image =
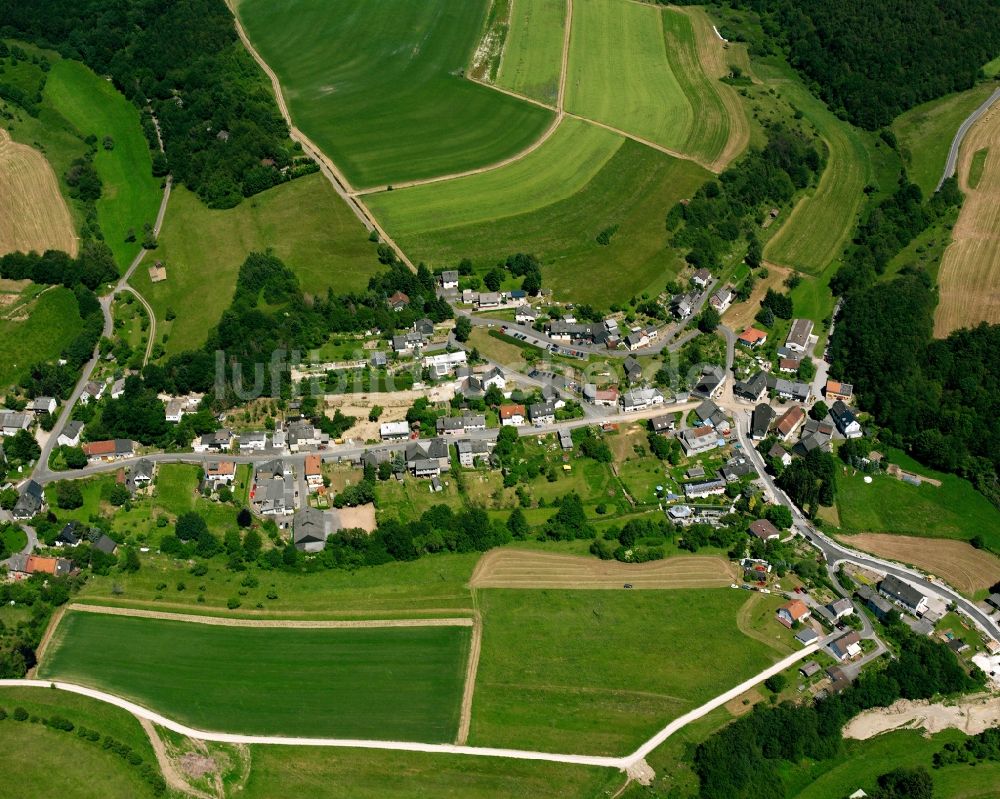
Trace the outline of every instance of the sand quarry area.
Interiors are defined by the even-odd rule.
[[[976,734],[1000,724],[1000,696],[990,696],[978,695],[953,705],[931,704],[926,701],[900,700],[887,708],[881,708],[865,711],[845,725],[843,732],[845,738],[864,740],[886,732],[904,729],[923,729],[930,735],[949,728],[959,729],[968,734]]]

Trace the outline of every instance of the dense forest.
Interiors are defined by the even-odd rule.
[[[0,0],[0,36],[28,40],[85,63],[98,74],[110,76],[119,90],[140,108],[152,107],[160,123],[167,160],[153,163],[158,175],[168,170],[211,207],[224,208],[238,204],[242,198],[286,180],[285,166],[296,169],[286,127],[261,72],[238,41],[231,14],[222,0],[32,0]],[[147,135],[156,140],[148,116],[144,123]]]
[[[833,112],[870,131],[888,125],[895,116],[919,103],[973,86],[984,64],[1000,54],[1000,13],[994,0],[806,0],[724,0],[728,6],[760,13],[765,38],[750,42],[752,52],[759,55],[781,49],[817,95],[827,102]],[[727,29],[722,33],[731,38],[737,35]]]

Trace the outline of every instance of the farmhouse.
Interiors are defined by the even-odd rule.
[[[827,380],[824,392],[827,399],[831,401],[835,401],[839,400],[845,403],[849,403],[853,397],[853,388],[852,384],[832,380]]]
[[[789,408],[778,420],[776,431],[780,438],[787,441],[803,422],[805,418],[805,413],[802,407],[797,405]]]
[[[310,422],[306,420],[299,420],[288,425],[287,432],[287,445],[290,452],[294,453],[304,449],[316,447],[325,448],[329,443],[329,436],[316,427]]]
[[[928,609],[928,599],[913,586],[893,575],[887,575],[878,585],[878,590],[880,594],[896,604],[917,616],[921,615]]]
[[[82,449],[84,453],[92,463],[101,462],[108,462],[130,457],[134,454],[134,442],[126,439],[115,439],[92,442],[83,445]]]
[[[712,399],[707,399],[696,408],[695,413],[703,425],[707,425],[722,431],[728,431],[730,428],[726,414]]]
[[[803,457],[813,450],[830,451],[833,428],[830,424],[809,418],[803,426],[800,440],[793,449],[794,453]]]
[[[16,435],[18,431],[28,428],[31,423],[31,417],[25,413],[7,411],[0,414],[0,433],[4,436],[11,436]]]
[[[777,609],[777,617],[780,622],[789,628],[796,622],[802,622],[808,619],[811,615],[809,608],[800,599],[794,599]]]
[[[61,446],[75,447],[79,445],[82,431],[84,427],[84,422],[77,420],[70,420],[64,427],[57,439],[57,443]]]
[[[55,412],[57,405],[56,400],[51,397],[37,397],[28,404],[25,410],[34,414],[51,414]]]
[[[488,461],[493,443],[482,439],[464,439],[456,442],[455,446],[458,456],[460,465],[466,468],[471,468],[480,463]]]
[[[791,381],[771,375],[767,375],[767,383],[768,389],[772,390],[780,397],[806,403],[811,397],[811,387],[807,383],[796,381]]]
[[[759,441],[767,437],[770,426],[777,414],[770,405],[765,403],[760,403],[755,407],[751,416],[750,435],[751,439]]]
[[[780,539],[780,531],[769,521],[765,519],[757,519],[749,527],[749,532],[764,542]]]
[[[527,412],[525,406],[521,404],[515,404],[511,405],[502,405],[499,409],[499,415],[502,426],[520,426],[524,425]]]
[[[794,352],[803,353],[806,351],[813,329],[813,321],[806,319],[794,319],[790,331],[785,343],[785,348]]]
[[[703,426],[701,427],[684,430],[678,435],[687,456],[689,456],[714,449],[723,443],[718,434],[712,427]]]
[[[830,415],[834,422],[837,428],[844,437],[850,439],[862,437],[863,433],[862,428],[853,412],[841,400],[837,400],[830,408]]]
[[[321,551],[325,546],[326,541],[329,536],[341,528],[337,514],[323,511],[310,507],[304,507],[293,515],[292,522],[292,538],[294,546],[300,551],[311,553]]]
[[[832,642],[829,647],[832,654],[839,660],[849,659],[855,657],[861,653],[860,636],[857,631],[853,630]]]
[[[737,340],[742,345],[751,349],[755,349],[765,344],[767,340],[767,336],[766,332],[760,330],[752,327],[747,327],[739,336]]]
[[[417,477],[433,477],[450,470],[450,462],[448,444],[443,438],[437,438],[429,441],[414,441],[408,444],[405,451],[406,467]]]

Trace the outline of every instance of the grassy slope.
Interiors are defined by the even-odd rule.
[[[470,257],[480,267],[487,268],[513,251],[532,252],[543,261],[543,283],[554,290],[558,298],[591,303],[604,307],[613,302],[623,302],[653,285],[657,291],[678,270],[678,258],[667,249],[663,220],[668,209],[680,199],[691,195],[710,173],[691,162],[674,159],[634,142],[627,140],[596,176],[577,194],[541,209],[498,220],[404,237],[400,244],[414,256],[436,266],[455,263],[463,257]],[[608,246],[601,246],[594,241],[599,231],[615,223],[620,227]],[[612,273],[616,278],[610,285],[605,278]]]
[[[862,190],[872,175],[872,165],[862,133],[836,118],[823,103],[810,94],[787,66],[755,62],[754,69],[765,81],[787,97],[816,128],[826,141],[829,149],[827,165],[814,192],[800,201],[791,215],[765,247],[764,255],[767,260],[809,273],[820,273],[838,256],[853,230],[864,195]]]
[[[971,189],[977,188],[982,178],[985,168],[986,159],[988,155],[988,148],[982,148],[975,152],[971,161],[969,169],[968,184]]]
[[[618,772],[605,769],[541,762],[397,752],[355,751],[292,747],[252,747],[252,774],[241,794],[246,799],[269,799],[276,796],[307,796],[319,799],[422,799],[429,796],[438,799],[555,799],[559,797],[588,797],[605,796],[625,781]]]
[[[32,364],[55,359],[66,345],[76,336],[82,325],[79,315],[76,298],[69,289],[59,286],[47,291],[29,305],[30,309],[27,319],[20,321],[0,319],[0,387],[8,386],[18,381]]]
[[[769,665],[777,656],[770,648],[739,633],[735,616],[747,596],[726,590],[620,592],[487,590],[480,592],[484,637],[473,709],[470,744],[622,755],[674,718]]]
[[[455,735],[469,636],[469,628],[355,629],[324,630],[215,627],[188,623],[70,612],[64,617],[39,672],[46,677],[80,682],[126,696],[184,722],[204,728],[251,733],[448,741]]]
[[[564,32],[566,4],[564,0],[514,0],[512,17],[497,81],[497,85],[553,105],[557,102]]]
[[[209,210],[194,195],[182,187],[174,188],[155,258],[166,263],[168,280],[152,285],[145,267],[138,270],[132,281],[152,305],[158,321],[157,333],[169,331],[168,354],[200,346],[231,300],[239,268],[249,252],[269,248],[297,273],[305,292],[324,294],[331,285],[338,291],[364,289],[370,276],[381,268],[364,229],[323,176],[317,173],[279,186],[258,195],[229,210]],[[164,314],[169,306],[178,314],[173,323],[165,323]]]
[[[846,532],[882,532],[968,540],[977,535],[982,535],[994,550],[1000,551],[1000,513],[967,481],[955,476],[935,472],[917,463],[900,452],[894,450],[890,456],[893,462],[916,473],[941,479],[941,488],[926,484],[917,487],[888,476],[876,476],[872,484],[865,484],[860,474],[853,476],[837,469],[837,503],[842,529]]]
[[[962,121],[994,91],[994,85],[984,83],[966,91],[953,94],[916,106],[895,119],[891,127],[904,151],[908,153],[907,169],[910,179],[919,185],[926,196],[934,191],[943,171],[952,140]]]
[[[140,125],[139,111],[107,81],[103,80],[81,63],[62,60],[55,63],[49,74],[44,93],[46,102],[51,103],[84,137],[94,134],[98,139],[98,150],[94,163],[103,183],[103,194],[97,205],[99,224],[120,268],[124,269],[140,249],[143,224],[154,222],[161,197],[160,180],[151,175],[151,155]],[[109,134],[114,140],[114,150],[107,151],[99,143]],[[123,241],[129,228],[135,229],[138,241],[130,244]]]
[[[550,112],[465,79],[462,74],[481,33],[487,2],[480,0],[457,3],[438,0],[416,3],[406,0],[301,0],[291,15],[285,5],[263,0],[243,0],[238,10],[250,37],[279,77],[296,124],[360,187],[427,177],[487,165],[522,150],[539,136],[553,117]]]

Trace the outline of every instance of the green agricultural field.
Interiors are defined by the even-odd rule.
[[[173,189],[157,250],[151,254],[155,260],[162,260],[167,269],[167,280],[153,285],[144,266],[137,270],[132,282],[151,304],[157,316],[157,340],[168,331],[167,354],[200,347],[231,300],[238,271],[249,252],[270,249],[298,275],[304,292],[324,295],[330,286],[339,291],[364,290],[370,276],[381,269],[363,226],[322,175],[317,173],[277,186],[227,210],[207,209],[194,194],[181,186]],[[167,309],[172,309],[177,317],[171,322],[165,322]]]
[[[622,592],[605,591],[503,590],[480,590],[479,602],[484,622],[484,635],[473,708],[470,744],[618,755],[626,753],[673,719],[765,668],[778,657],[770,647],[740,633],[736,618],[747,594],[729,589]]]
[[[37,298],[16,306],[8,306],[0,317],[0,387],[6,387],[17,383],[32,365],[39,362],[54,360],[79,332],[82,326],[76,298],[72,291],[61,286],[55,286],[43,291]]]
[[[39,671],[41,677],[82,683],[129,698],[184,723],[201,728],[245,733],[440,741],[452,740],[456,732],[470,632],[469,627],[314,629],[222,627],[163,620],[71,612],[62,619]]]
[[[817,130],[827,144],[827,164],[816,188],[797,203],[791,214],[765,246],[764,255],[767,260],[811,274],[823,272],[839,255],[854,229],[864,196],[863,190],[872,173],[872,164],[863,133],[840,120],[809,92],[784,63],[755,62],[755,69],[768,85],[773,86],[793,104]]]
[[[499,72],[496,81],[497,85],[552,105],[557,102],[565,26],[566,0],[514,0],[511,19]]]
[[[983,66],[983,72],[987,77],[994,78],[1000,73],[1000,55]]]
[[[986,160],[988,155],[988,148],[982,148],[974,153],[969,169],[968,184],[971,189],[977,188],[984,172]]]
[[[511,215],[464,225],[416,232],[399,236],[390,224],[389,231],[411,256],[437,267],[457,263],[462,257],[472,258],[477,269],[485,270],[514,251],[531,252],[543,262],[543,283],[560,298],[605,307],[612,302],[624,302],[650,288],[657,292],[676,274],[682,263],[666,246],[665,211],[684,197],[689,197],[711,174],[691,161],[675,159],[635,142],[626,140],[586,185],[570,197],[526,213],[515,197],[517,190],[513,181],[505,195],[511,198],[504,211]],[[612,224],[619,227],[608,246],[597,244],[596,236]],[[377,210],[383,199],[387,205],[397,202],[395,194],[405,198],[406,190],[371,197]],[[550,161],[545,167],[555,179],[559,167]],[[458,200],[455,212],[469,213]],[[574,167],[564,162],[560,167],[571,174]],[[547,191],[552,196],[558,192],[558,183]],[[555,144],[552,140],[541,147],[541,152]],[[532,206],[535,200],[526,196],[522,200]],[[613,283],[606,282],[609,274],[615,274]],[[429,192],[441,185],[421,189]]]
[[[992,550],[1000,551],[1000,513],[967,481],[956,476],[935,472],[917,463],[900,452],[891,450],[890,459],[905,469],[942,480],[940,488],[929,484],[914,486],[886,475],[876,476],[871,484],[864,483],[862,474],[852,475],[841,467],[837,471],[837,504],[842,531],[849,533],[867,532],[888,533],[967,540],[982,535]]]
[[[990,84],[984,83],[966,91],[952,94],[917,106],[902,114],[893,121],[891,127],[905,155],[908,175],[911,180],[919,185],[925,195],[931,195],[942,175],[953,138],[964,119],[985,101],[995,88]]]
[[[556,799],[608,796],[624,783],[624,777],[615,770],[573,765],[482,757],[469,757],[416,753],[325,749],[300,747],[255,747],[250,748],[251,764],[250,778],[240,795],[246,799],[271,799],[275,796],[306,796],[318,799],[473,799]]]
[[[286,5],[264,0],[241,0],[237,10],[251,40],[278,76],[296,124],[337,164],[356,187],[367,187],[453,173],[492,164],[523,150],[541,135],[554,117],[551,112],[466,79],[463,74],[479,41],[488,5],[487,0],[469,0],[459,3],[437,0],[415,3],[408,0],[300,0],[291,15]]]
[[[102,79],[80,62],[61,60],[54,64],[48,76],[44,94],[45,100],[61,113],[83,136],[95,135],[98,141],[94,165],[103,183],[102,198],[96,202],[99,224],[120,268],[124,270],[141,248],[144,223],[154,223],[161,197],[160,179],[151,176],[152,162],[149,147],[141,129],[139,112],[111,83]],[[113,150],[107,150],[101,145],[105,136],[111,136],[114,142]],[[124,242],[129,229],[135,230],[136,242]]]

